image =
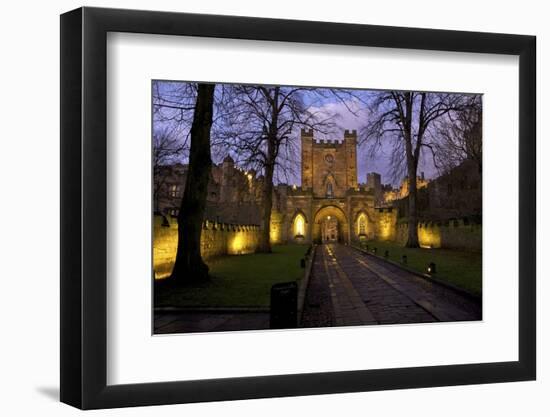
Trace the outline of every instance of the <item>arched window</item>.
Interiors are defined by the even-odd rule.
[[[367,227],[367,218],[365,214],[361,213],[358,218],[357,221],[357,232],[359,236],[364,236],[366,235]]]
[[[327,198],[332,198],[333,196],[333,187],[332,182],[329,181],[327,184],[326,195]]]
[[[295,218],[294,223],[294,233],[295,237],[303,237],[305,234],[305,219],[303,215],[302,214],[298,214]]]

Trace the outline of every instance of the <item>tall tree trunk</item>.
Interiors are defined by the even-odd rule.
[[[175,263],[171,277],[180,282],[197,281],[208,279],[209,268],[202,259],[200,243],[206,203],[207,191],[211,168],[210,133],[212,124],[214,95],[215,85],[199,83],[191,131],[191,140],[189,162],[184,193],[181,203],[178,218],[178,245]]]
[[[414,99],[412,93],[408,92],[404,94],[404,99],[405,109],[402,108],[399,100],[397,104],[400,108],[401,121],[403,125],[403,132],[405,143],[405,150],[407,163],[408,183],[408,236],[405,246],[413,248],[419,247],[417,225],[417,169],[419,154],[419,142],[413,151],[413,127],[412,129]],[[422,115],[425,96],[423,96],[420,112]],[[417,141],[421,140],[420,131]]]
[[[418,223],[417,206],[417,191],[416,170],[413,164],[413,168],[409,166],[408,173],[408,186],[409,190],[408,199],[408,235],[405,247],[415,248],[419,247],[418,232],[417,227]]]
[[[273,194],[273,179],[276,160],[278,152],[278,139],[279,103],[279,95],[280,91],[279,87],[275,87],[273,98],[267,90],[263,90],[271,108],[271,118],[267,135],[267,152],[265,164],[265,174],[263,190],[263,211],[261,229],[261,235],[260,239],[259,252],[267,253],[271,252],[270,232],[271,224],[271,217]]]
[[[275,156],[274,147],[275,149],[275,132],[270,131],[268,134],[267,153],[268,157],[268,161],[265,166],[265,171],[262,200],[263,206],[260,243],[258,252],[271,253],[270,231],[271,223],[271,217],[273,193],[273,180]]]

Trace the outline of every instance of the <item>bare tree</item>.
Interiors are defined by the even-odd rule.
[[[450,112],[462,110],[466,96],[459,94],[400,91],[369,92],[369,107],[370,111],[369,120],[362,132],[364,141],[369,142],[373,153],[381,149],[384,144],[389,143],[392,149],[391,162],[395,173],[405,168],[407,174],[409,191],[408,200],[408,237],[406,243],[407,247],[419,247],[417,227],[418,220],[417,213],[417,171],[422,149],[430,145],[425,142],[425,137],[431,125],[437,120]]]
[[[165,183],[171,174],[171,165],[179,161],[188,147],[187,141],[182,142],[175,136],[172,129],[166,127],[159,131],[154,131],[153,136],[153,192],[154,210],[159,211],[159,201],[162,196],[167,184]]]
[[[155,127],[164,127],[169,126],[175,130],[175,135],[183,131],[187,136],[192,123],[197,93],[197,83],[179,82],[153,81],[152,86],[153,115]]]
[[[190,132],[191,142],[188,168],[185,187],[178,217],[178,244],[175,262],[171,277],[179,282],[192,281],[199,281],[207,279],[209,268],[202,259],[200,243],[202,230],[202,226],[206,204],[207,190],[212,162],[211,158],[210,139],[214,108],[213,110],[215,84],[198,84],[196,100]]]
[[[303,99],[303,93],[309,89],[297,87],[234,85],[226,103],[226,117],[223,130],[218,133],[221,141],[240,163],[246,167],[263,173],[262,204],[260,252],[271,252],[270,235],[271,214],[273,203],[274,178],[278,172],[284,176],[292,170],[293,160],[297,154],[296,136],[298,127],[309,127],[319,131],[330,125],[330,118],[323,117],[309,110]]]
[[[448,172],[453,168],[459,165],[466,160],[472,160],[477,164],[480,175],[482,171],[482,105],[481,96],[477,95],[473,95],[468,100],[464,107],[461,111],[448,113],[446,116],[437,121],[434,131],[431,135],[431,143],[428,144],[432,153],[434,160],[434,165],[443,173]]]

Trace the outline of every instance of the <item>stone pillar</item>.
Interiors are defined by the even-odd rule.
[[[356,154],[357,138],[357,134],[356,130],[345,130],[344,135],[344,142],[346,162],[346,181],[347,189],[356,189],[358,184],[357,177],[357,161]]]
[[[301,178],[302,188],[305,190],[312,187],[313,171],[313,154],[312,150],[313,144],[313,129],[301,129],[301,151],[302,155],[301,164]]]

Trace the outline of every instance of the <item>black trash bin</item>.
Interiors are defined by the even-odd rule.
[[[296,282],[288,282],[276,284],[271,287],[270,327],[271,329],[293,328],[297,328],[297,303],[298,287]]]

